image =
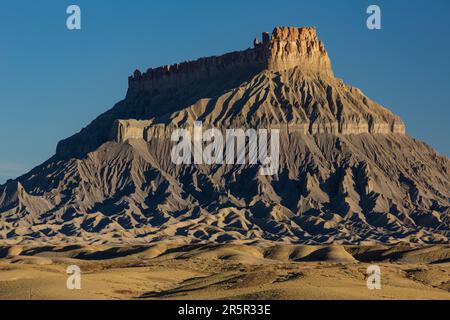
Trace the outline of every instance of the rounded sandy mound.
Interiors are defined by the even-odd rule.
[[[265,258],[282,261],[297,261],[302,259],[308,256],[312,253],[317,250],[317,247],[311,246],[302,245],[298,245],[280,244],[267,248],[264,253]]]
[[[319,248],[304,258],[300,259],[302,261],[315,261],[334,262],[353,263],[357,261],[351,254],[347,252],[343,246],[331,246]]]
[[[19,256],[23,251],[23,247],[21,246],[9,246],[11,247],[6,247],[0,248],[0,258],[9,258]]]
[[[232,244],[225,244],[223,245],[214,245],[213,248],[206,246],[200,248],[187,253],[183,253],[178,257],[185,258],[197,258],[209,260],[232,260],[242,262],[253,263],[257,263],[262,261],[264,257],[261,251],[256,247],[244,245]]]

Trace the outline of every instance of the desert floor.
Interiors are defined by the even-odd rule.
[[[7,299],[409,299],[450,299],[450,245],[422,247],[413,247],[409,245],[384,246],[307,246],[280,244],[260,244],[256,245],[232,244],[209,244],[187,245],[172,243],[160,243],[148,245],[109,246],[105,245],[0,245],[0,299]],[[382,290],[368,290],[366,283],[366,269],[371,264],[377,264],[381,268]],[[67,290],[66,282],[69,276],[65,269],[72,264],[81,268],[81,290]]]

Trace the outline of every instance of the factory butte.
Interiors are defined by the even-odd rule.
[[[255,39],[251,49],[135,72],[130,78],[126,97],[74,135],[60,142],[54,156],[28,173],[0,187],[0,239],[32,240],[41,239],[56,241],[63,239],[145,243],[173,239],[187,243],[210,242],[253,242],[280,241],[288,243],[319,244],[343,243],[350,244],[407,242],[412,243],[448,243],[450,236],[450,161],[425,144],[408,136],[401,118],[369,98],[359,89],[348,85],[334,75],[328,53],[314,28],[276,27],[271,34],[263,32],[261,40]],[[171,161],[172,133],[179,128],[191,130],[195,122],[201,122],[205,128],[232,129],[279,129],[280,153],[278,174],[268,176],[258,175],[260,165],[251,163],[231,165],[175,164]]]

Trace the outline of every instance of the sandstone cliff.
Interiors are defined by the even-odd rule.
[[[173,65],[168,65],[154,69],[149,69],[143,73],[137,69],[129,79],[129,86],[131,90],[149,90],[179,87],[196,81],[213,78],[223,73],[244,68],[256,68],[274,71],[281,71],[299,67],[305,72],[319,73],[326,76],[333,77],[330,60],[323,44],[317,37],[316,28],[278,28],[274,29],[271,38],[267,33],[263,33],[263,43],[256,41],[254,48],[243,51],[234,52],[220,56],[204,58]]]

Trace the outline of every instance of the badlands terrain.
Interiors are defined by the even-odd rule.
[[[376,242],[385,243],[448,244],[450,236],[450,161],[427,145],[409,136],[402,121],[399,117],[334,76],[329,57],[314,28],[278,28],[270,34],[263,33],[262,42],[255,39],[254,48],[140,72],[136,70],[130,78],[127,97],[76,134],[60,142],[53,157],[24,175],[0,187],[0,238],[26,242],[34,239],[63,241],[67,239],[106,243],[129,241],[144,243],[172,240],[190,243],[269,240],[301,244],[360,244]],[[259,175],[260,165],[247,162],[238,165],[212,164],[177,165],[172,162],[171,152],[176,143],[171,141],[171,133],[180,128],[191,129],[195,121],[201,121],[204,126],[224,130],[232,128],[279,130],[280,152],[278,173],[270,176]]]
[[[227,299],[442,299],[450,300],[450,245],[439,245],[420,248],[404,245],[389,247],[381,245],[373,246],[309,246],[282,244],[241,245],[227,244],[182,245],[171,242],[140,246],[72,245],[4,246],[0,250],[0,298],[5,299]],[[374,262],[381,268],[382,290],[369,290],[366,285],[366,268]],[[67,278],[66,267],[75,264],[81,268],[81,290],[67,290],[66,285]]]
[[[10,299],[98,299],[316,299],[449,299],[450,273],[450,160],[408,134],[401,118],[334,75],[329,56],[315,28],[276,27],[271,34],[265,33],[246,50],[136,72],[130,77],[127,96],[79,132],[59,143],[54,156],[29,172],[0,186],[0,297]],[[176,165],[171,160],[171,132],[181,128],[191,130],[197,120],[209,128],[276,129],[280,131],[279,173],[269,176],[259,175],[260,164],[230,165]],[[364,271],[371,262],[382,268],[382,290],[367,290]],[[66,266],[80,265],[82,272],[82,290],[66,290]]]

